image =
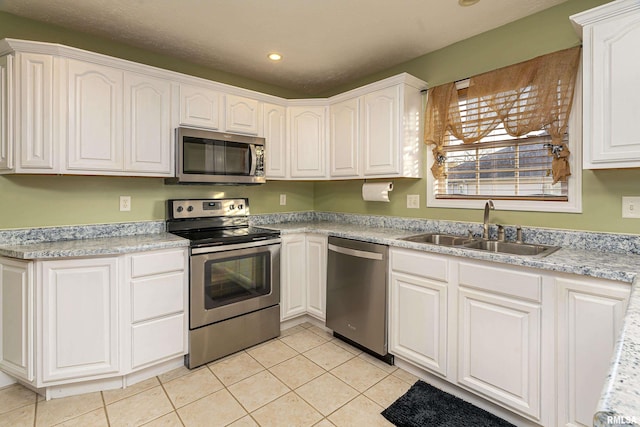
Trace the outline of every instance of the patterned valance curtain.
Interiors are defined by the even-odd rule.
[[[571,173],[568,161],[569,149],[562,140],[567,128],[580,56],[580,47],[575,47],[535,58],[531,60],[482,74],[470,78],[462,114],[459,96],[454,82],[438,86],[430,90],[425,115],[425,144],[434,145],[433,151],[435,162],[431,169],[434,177],[438,180],[444,173],[445,152],[441,149],[447,143],[447,131],[465,144],[475,144],[501,124],[509,135],[516,137],[544,128],[552,138],[548,153],[553,156],[552,169],[554,183],[566,180]]]

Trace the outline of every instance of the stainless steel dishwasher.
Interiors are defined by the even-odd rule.
[[[388,246],[329,236],[328,243],[326,320],[326,326],[333,331],[335,336],[358,346],[390,364],[393,364],[393,356],[387,353],[387,294]]]

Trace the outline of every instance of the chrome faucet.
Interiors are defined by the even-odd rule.
[[[492,201],[493,200],[488,200],[485,205],[484,210],[483,234],[483,236],[484,240],[489,238],[489,211],[495,209],[494,205]]]

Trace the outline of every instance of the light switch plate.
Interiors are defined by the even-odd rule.
[[[407,195],[407,208],[412,209],[418,209],[420,204],[420,198],[419,194],[411,194]]]
[[[622,218],[640,218],[640,197],[622,197]]]
[[[280,194],[280,205],[282,206],[286,205],[286,194]]]

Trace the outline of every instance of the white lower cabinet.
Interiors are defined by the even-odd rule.
[[[0,257],[0,369],[16,377],[31,382],[34,377],[34,350],[33,346],[34,328],[34,305],[35,301],[34,294],[32,263],[25,261],[14,260]]]
[[[327,243],[327,237],[322,235],[304,234],[282,235],[281,264],[281,320],[287,320],[305,314],[309,314],[321,320],[325,320],[326,289]]]
[[[306,307],[309,314],[319,319],[324,321],[326,317],[326,294],[327,252],[327,244],[328,240],[326,236],[309,234],[306,237],[305,253],[306,251],[307,302]]]
[[[541,373],[542,325],[541,321],[542,277],[536,274],[517,272],[510,269],[460,262],[459,268],[458,313],[458,383],[468,388],[493,399],[523,414],[539,419],[541,414]]]
[[[556,278],[558,317],[558,426],[593,426],[593,415],[608,373],[611,359],[618,333],[621,327],[630,291],[630,285],[605,280],[565,276]]]
[[[186,338],[187,322],[185,317],[187,296],[185,292],[188,286],[185,271],[187,263],[183,249],[142,254],[127,255],[126,261],[131,300],[131,368],[136,369],[157,362],[184,354],[188,351]]]
[[[447,280],[448,272],[448,262],[445,258],[415,251],[392,249],[390,258],[391,268],[389,304],[390,304],[389,351],[393,354],[415,363],[421,367],[444,377],[447,377],[448,335],[448,314],[449,292]]]
[[[72,260],[46,261],[39,263],[37,294],[41,296],[41,305],[36,316],[37,322],[42,329],[42,353],[38,354],[42,364],[42,383],[118,372],[120,368],[120,338],[118,274],[117,258],[97,258]]]
[[[590,426],[608,371],[617,336],[620,330],[630,292],[630,284],[575,275],[558,273],[399,248],[390,248],[389,330],[390,353],[434,375],[540,425],[547,426]]]
[[[45,391],[47,396],[61,396],[99,389],[101,380],[105,380],[109,388],[113,388],[113,379],[165,362],[181,358],[187,351],[187,278],[186,273],[187,249],[179,248],[116,256],[26,261],[0,257],[1,331],[0,370]],[[82,384],[93,384],[83,388]]]

